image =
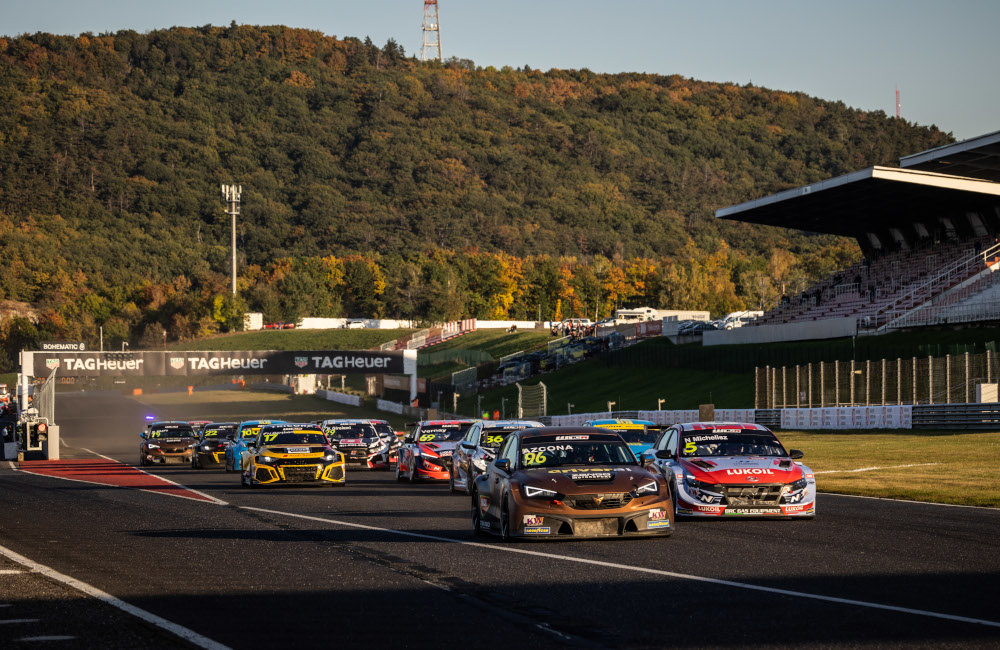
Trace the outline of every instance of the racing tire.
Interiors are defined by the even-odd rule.
[[[398,462],[395,469],[395,473],[396,479],[397,481],[401,482],[405,479],[404,478],[400,471],[399,465]]]
[[[240,483],[241,487],[245,489],[249,488],[249,486],[247,482],[247,477],[243,474],[241,472],[240,479]]]
[[[485,536],[485,532],[481,526],[481,512],[479,506],[478,492],[473,492],[472,497],[472,516],[473,532],[474,536],[479,537]]]
[[[415,483],[416,480],[415,475],[415,467],[412,463],[406,476],[410,484]]]
[[[458,494],[459,492],[455,485],[455,479],[454,474],[456,470],[453,465],[449,472],[449,488],[450,494]]]
[[[508,502],[507,498],[505,496],[503,502],[501,509],[500,520],[500,535],[503,542],[510,542],[512,539],[510,527],[510,516]]]
[[[138,467],[145,467],[146,463],[145,458],[141,455],[140,455]]]

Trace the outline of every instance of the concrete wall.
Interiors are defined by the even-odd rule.
[[[355,321],[359,319],[335,318],[320,318],[308,317],[302,319],[296,329],[336,329],[343,328],[349,320]],[[365,328],[378,329],[401,329],[414,327],[412,321],[404,320],[378,319],[363,319]]]
[[[323,390],[321,389],[316,391],[317,396],[319,396],[327,400],[342,404],[358,407],[363,406],[363,397],[333,391]]]
[[[850,337],[857,335],[857,320],[853,317],[760,326],[748,326],[731,330],[705,331],[702,338],[703,345],[755,344],[788,341],[811,340]]]

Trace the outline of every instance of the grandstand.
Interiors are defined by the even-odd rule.
[[[758,327],[839,319],[855,319],[858,333],[870,333],[935,324],[1000,320],[1000,242],[1000,132],[994,133],[901,158],[899,168],[878,166],[716,211],[717,218],[853,237],[861,247],[864,259],[794,296],[785,296],[753,324]]]

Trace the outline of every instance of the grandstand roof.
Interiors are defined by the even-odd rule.
[[[996,182],[1000,182],[1000,131],[932,149],[900,159],[900,165],[904,168],[935,172]]]
[[[945,215],[956,214],[994,212],[1000,204],[1000,183],[919,170],[876,166],[863,170],[718,210],[715,217],[751,223],[862,238],[866,232],[911,224],[916,221],[934,221]]]

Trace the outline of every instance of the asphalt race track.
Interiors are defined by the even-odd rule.
[[[340,646],[355,647],[698,647],[1000,647],[1000,511],[822,495],[815,521],[743,520],[682,521],[670,539],[508,544],[472,537],[468,498],[449,495],[446,484],[398,484],[390,472],[350,472],[347,487],[244,490],[236,474],[177,466],[151,468],[149,472],[225,503],[171,496],[171,489],[152,492],[28,474],[2,462],[0,468],[0,575],[0,648],[32,647],[31,637],[63,637],[45,642],[46,647],[186,647],[189,641],[7,559],[12,552],[180,627],[201,647],[255,648]],[[144,408],[132,399],[110,394],[59,394],[57,409],[66,458],[96,461],[102,456],[135,465]]]

